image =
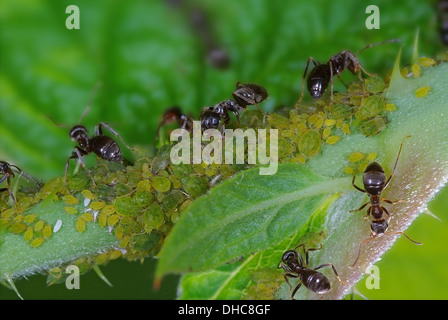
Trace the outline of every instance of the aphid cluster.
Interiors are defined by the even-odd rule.
[[[110,170],[109,165],[116,163],[128,164],[122,155],[121,149],[114,139],[104,134],[103,128],[121,139],[117,132],[104,122],[100,122],[96,128],[94,136],[89,136],[86,128],[79,123],[70,129],[70,138],[78,143],[72,154],[67,158],[64,177],[50,180],[43,186],[16,166],[0,160],[0,183],[7,182],[0,192],[8,192],[15,205],[12,209],[4,200],[0,220],[0,232],[6,229],[15,234],[21,234],[32,247],[38,247],[62,226],[53,227],[33,214],[24,214],[27,209],[50,196],[61,198],[64,203],[63,210],[77,219],[74,228],[80,233],[84,233],[94,223],[114,234],[118,240],[120,248],[89,258],[78,259],[75,263],[90,267],[124,256],[130,260],[144,259],[148,254],[156,255],[169,231],[183,210],[197,197],[205,193],[213,185],[234,175],[240,168],[236,166],[208,164],[192,165],[170,165],[170,145],[163,145],[153,158],[140,154],[134,164],[122,170]],[[333,77],[346,69],[360,76],[363,69],[353,53],[343,50],[323,65],[316,64],[312,57],[308,61],[306,70],[311,60],[315,65],[308,78],[308,88],[314,97],[319,98],[331,82],[330,114],[320,111],[310,113],[297,108],[284,113],[272,114],[264,121],[264,113],[258,105],[268,97],[267,91],[261,86],[251,83],[245,84],[237,83],[233,98],[203,109],[200,116],[202,130],[213,128],[223,131],[230,121],[230,114],[234,115],[238,125],[249,126],[254,112],[263,120],[255,123],[279,129],[279,161],[305,162],[319,152],[324,144],[331,145],[337,143],[343,135],[349,135],[354,127],[367,136],[379,133],[388,122],[380,123],[379,118],[383,119],[385,113],[395,110],[395,106],[387,102],[381,94],[387,85],[376,76],[362,81],[362,85],[350,85],[345,95],[333,94]],[[362,242],[359,247],[358,258],[363,244],[381,234],[397,234],[387,232],[391,215],[381,202],[392,204],[396,202],[381,198],[381,193],[389,184],[394,174],[403,146],[403,140],[391,174],[387,179],[382,167],[376,162],[366,163],[376,158],[376,154],[363,155],[353,154],[349,160],[355,167],[346,167],[346,172],[353,175],[352,186],[369,196],[369,201],[355,211],[360,211],[369,205],[367,212],[371,227],[371,236]],[[290,295],[292,299],[302,284],[314,293],[322,294],[331,289],[330,279],[317,270],[330,266],[339,282],[344,284],[332,263],[322,264],[314,268],[309,267],[309,253],[319,249],[306,249],[304,243],[294,249],[284,252],[279,267],[285,271],[284,278],[291,288],[290,279],[295,278],[300,279]],[[36,183],[40,190],[35,198],[21,195],[17,198],[11,187],[11,179],[15,176],[15,171]],[[175,122],[181,128],[191,132],[193,118],[182,113],[178,107],[172,107],[165,112],[159,127]],[[68,172],[70,159],[78,161],[85,168],[85,174],[81,173],[70,176]],[[99,159],[99,165],[91,170],[87,169],[82,157],[95,153]],[[48,282],[53,283],[61,280],[60,268],[52,268],[49,273]],[[363,178],[364,190],[355,184],[356,171],[364,171]],[[262,113],[249,110],[242,113],[249,105],[256,105]],[[298,248],[303,248],[303,254],[299,252]]]

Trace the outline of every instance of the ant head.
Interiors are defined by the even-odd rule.
[[[177,121],[181,118],[182,114],[180,108],[176,106],[172,107],[171,107],[166,110],[163,115],[163,121],[162,119],[163,124],[168,124]]]
[[[76,125],[70,130],[69,135],[72,140],[73,141],[77,141],[79,144],[81,148],[83,148],[87,145],[88,141],[88,130],[82,125]]]
[[[381,219],[379,220],[375,220],[371,222],[371,227],[372,235],[375,236],[379,234],[384,234],[386,231],[388,227],[388,223],[385,219]]]
[[[201,114],[201,126],[203,130],[210,129],[217,129],[219,126],[221,118],[220,114],[212,110],[206,109]]]
[[[4,161],[0,161],[0,174],[5,174],[9,172],[10,170],[9,164],[8,163]]]
[[[382,167],[378,163],[374,162],[369,164],[364,172],[363,177],[363,182],[365,189],[369,194],[375,195],[379,195],[384,188],[386,180],[386,176]]]
[[[282,257],[282,261],[285,263],[286,263],[291,260],[291,259],[296,260],[298,259],[298,255],[296,251],[292,250],[285,251]]]

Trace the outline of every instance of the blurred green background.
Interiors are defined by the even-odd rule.
[[[325,62],[332,55],[345,49],[355,52],[370,43],[399,38],[404,46],[402,65],[409,63],[416,30],[420,29],[420,55],[431,56],[447,50],[439,40],[436,1],[370,1],[380,9],[380,30],[368,30],[365,25],[367,3],[359,1],[243,0],[188,1],[184,0],[148,0],[120,1],[116,0],[76,1],[1,0],[0,5],[0,159],[13,163],[40,179],[45,180],[63,174],[65,162],[75,146],[68,136],[68,128],[57,127],[47,116],[69,127],[77,123],[85,109],[96,84],[102,84],[93,95],[91,109],[81,122],[93,133],[95,125],[101,121],[110,123],[129,145],[138,145],[153,150],[154,135],[163,110],[177,104],[197,118],[201,109],[231,97],[236,82],[256,82],[267,88],[270,98],[262,105],[267,112],[284,105],[292,106],[299,96],[303,71],[308,57]],[[419,247],[401,238],[378,264],[381,279],[379,290],[367,290],[362,280],[356,287],[369,299],[447,299],[448,275],[445,271],[448,264],[448,250],[446,246],[448,190],[443,190],[429,207],[442,221],[426,215],[420,216],[407,232],[410,237],[425,244]],[[81,290],[68,291],[63,284],[47,288],[44,277],[38,275],[18,281],[16,285],[25,299],[172,299],[176,293],[176,277],[167,277],[158,293],[151,290],[155,262],[150,259],[141,264],[115,260],[102,270],[115,287],[110,288],[91,272],[81,278]],[[393,43],[363,51],[358,57],[367,71],[384,75],[392,66],[400,45]],[[80,13],[80,28],[69,30],[66,26],[66,7],[76,3]],[[17,299],[13,292],[0,286],[0,299]],[[344,73],[343,79],[349,81],[357,77]],[[94,163],[94,156],[88,156],[88,164]]]

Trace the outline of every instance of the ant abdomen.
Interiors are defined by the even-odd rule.
[[[122,159],[122,155],[121,150],[118,144],[113,139],[108,136],[102,135],[96,136],[90,139],[90,146],[93,152],[98,156],[103,159],[107,161],[116,162],[120,162]]]
[[[308,90],[313,99],[318,100],[323,94],[327,88],[330,81],[330,73],[328,64],[319,64],[310,72],[307,83]]]
[[[378,163],[374,162],[367,166],[363,175],[363,182],[365,190],[368,194],[377,195],[381,193],[384,188],[386,181],[386,176],[382,167]]]
[[[331,290],[331,285],[327,277],[321,273],[313,270],[308,270],[304,272],[302,277],[302,281],[306,288],[310,289],[309,290],[318,294],[323,294]]]

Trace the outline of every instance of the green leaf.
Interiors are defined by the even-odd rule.
[[[160,277],[168,273],[206,270],[217,266],[243,255],[265,249],[288,237],[307,223],[313,213],[325,200],[327,195],[345,190],[343,186],[350,186],[348,177],[328,180],[312,172],[304,166],[295,164],[283,164],[278,167],[277,173],[271,176],[265,176],[259,175],[259,169],[255,168],[242,172],[232,179],[212,189],[209,194],[198,199],[182,215],[162,248],[156,276]]]
[[[354,133],[338,142],[338,147],[326,146],[321,156],[311,159],[306,170],[299,165],[290,164],[279,166],[279,172],[270,179],[270,185],[254,170],[245,172],[218,187],[194,203],[174,228],[161,253],[157,273],[159,277],[170,272],[187,272],[204,269],[208,270],[240,255],[246,255],[243,261],[190,276],[185,276],[182,282],[183,293],[181,297],[191,298],[189,282],[196,278],[211,281],[204,276],[216,274],[219,280],[212,289],[204,290],[208,298],[233,298],[240,295],[249,286],[251,277],[246,268],[255,260],[260,270],[270,264],[257,261],[262,250],[280,244],[279,230],[284,239],[293,234],[288,231],[292,224],[298,231],[306,225],[306,218],[297,224],[298,216],[305,212],[300,208],[308,201],[307,195],[314,196],[313,190],[320,189],[318,203],[324,202],[327,196],[335,192],[343,193],[326,211],[326,224],[320,228],[328,231],[322,243],[324,249],[312,254],[310,267],[325,263],[333,263],[347,286],[337,281],[332,282],[333,289],[325,295],[317,295],[303,288],[295,295],[297,299],[339,299],[363,276],[365,268],[376,262],[420,213],[424,211],[428,203],[446,182],[448,171],[448,132],[440,129],[447,123],[448,94],[444,87],[448,81],[448,63],[427,69],[419,79],[405,79],[400,76],[398,56],[387,95],[388,99],[396,106],[397,110],[390,114],[390,123],[382,133],[368,138],[358,133]],[[384,194],[385,199],[402,200],[406,202],[387,206],[392,216],[386,234],[360,245],[370,235],[370,223],[362,218],[366,211],[349,213],[367,201],[366,196],[353,188],[349,178],[342,178],[344,166],[348,165],[348,156],[354,152],[378,153],[380,162],[389,175],[396,159],[401,142],[409,135],[413,136],[405,141],[402,154],[395,174]],[[264,235],[263,218],[257,214],[258,207],[271,213],[269,203],[277,199],[283,206],[269,228],[278,232],[252,240],[252,234],[259,235],[249,228],[252,222],[260,234]],[[290,292],[284,283],[275,297],[285,299],[290,298]],[[419,98],[414,93],[423,86],[430,86],[429,94]],[[230,247],[221,242],[229,232],[231,236]],[[297,181],[307,178],[307,183],[299,186],[304,190],[297,189]],[[233,202],[229,195],[239,194],[240,201]],[[246,211],[251,218],[250,222],[240,218]],[[314,207],[304,213],[308,220],[312,214]],[[252,210],[245,208],[244,202],[254,206]],[[330,268],[323,273],[330,277],[332,273]],[[274,265],[270,263],[271,275],[275,273]],[[226,223],[234,218],[241,223]],[[228,284],[234,281],[240,284],[233,287]],[[291,201],[286,204],[282,200],[287,198]],[[201,207],[193,206],[204,201]],[[292,248],[284,245],[283,251]],[[277,255],[278,264],[282,256]],[[216,257],[217,249],[221,257]],[[359,255],[356,265],[352,266]],[[252,273],[259,269],[253,268]]]

